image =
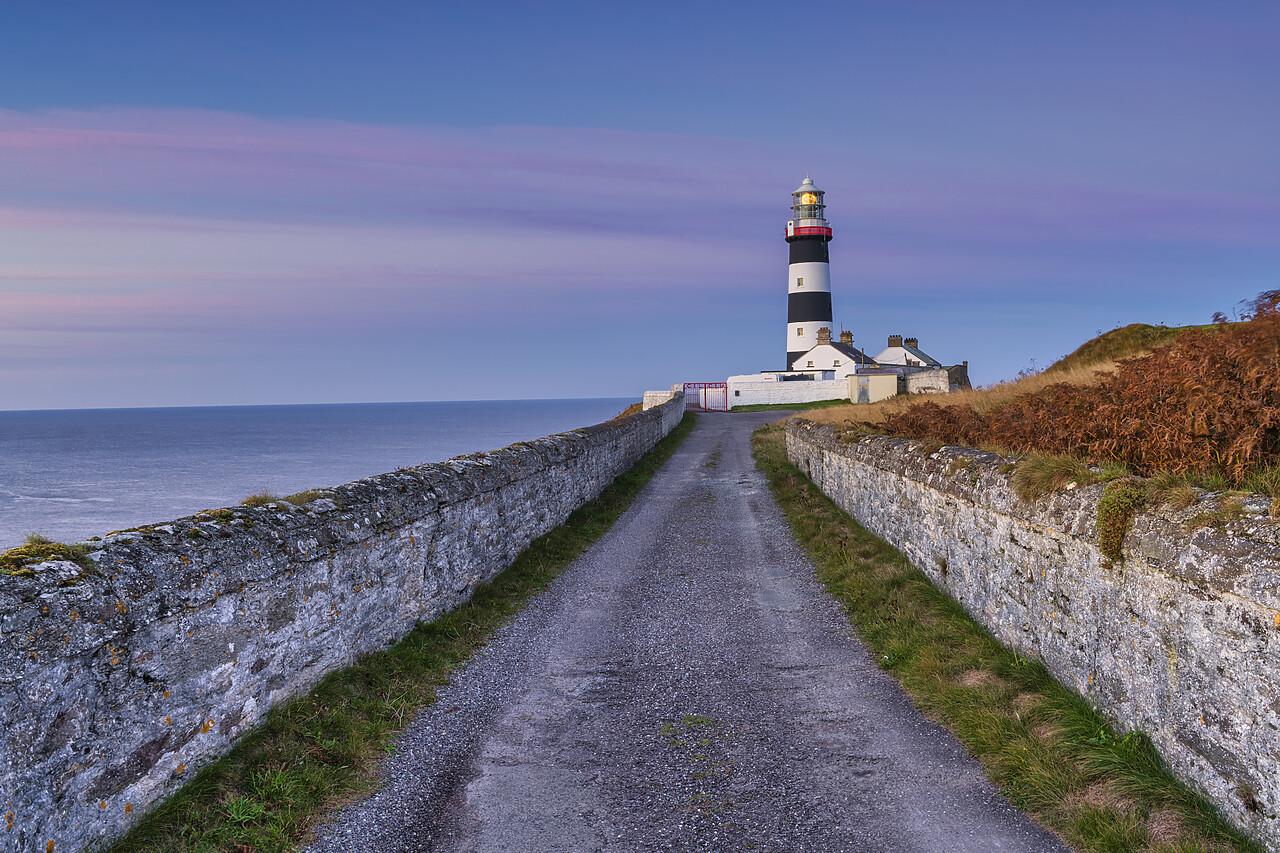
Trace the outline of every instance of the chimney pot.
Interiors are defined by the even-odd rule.
[[[817,342],[819,345],[831,343],[831,330],[827,327],[822,327],[818,329],[817,336]]]
[[[840,333],[840,342],[843,344],[850,345],[853,343],[852,332],[847,330]]]
[[[906,338],[903,342],[905,346],[915,348],[919,348],[919,342],[918,338]]]
[[[901,335],[890,335],[888,338],[888,347],[901,347],[903,344],[903,339]]]

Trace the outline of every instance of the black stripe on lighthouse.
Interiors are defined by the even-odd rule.
[[[823,237],[811,238],[794,238],[789,244],[789,264],[818,262],[823,263],[829,263],[828,238]]]
[[[820,325],[825,323],[829,329],[833,317],[831,296],[830,292],[791,292],[788,297],[788,323],[815,323]]]

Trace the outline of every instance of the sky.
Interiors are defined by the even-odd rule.
[[[1280,284],[1280,10],[1275,2],[851,2],[827,3],[324,2],[106,3],[8,3],[0,13],[0,409],[637,396],[647,389],[784,367],[789,195],[807,174],[826,192],[835,323],[874,356],[892,333],[911,336],[944,364],[968,361],[974,382],[988,384],[1046,365],[1100,332],[1132,322],[1193,324]]]

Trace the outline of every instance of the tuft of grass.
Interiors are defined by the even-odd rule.
[[[753,435],[754,454],[797,538],[808,554],[827,590],[841,603],[876,661],[895,676],[918,709],[953,731],[1008,799],[1079,851],[1177,850],[1186,853],[1229,851],[1262,853],[1262,848],[1223,821],[1210,804],[1177,780],[1162,762],[1148,738],[1138,732],[1119,733],[1085,700],[1056,682],[1041,663],[1004,648],[898,552],[863,528],[835,505],[786,459],[782,427],[770,424]]]
[[[54,541],[38,533],[29,533],[23,538],[26,544],[0,553],[0,576],[33,577],[34,573],[29,567],[50,560],[63,560],[71,562],[91,572],[97,568],[88,555],[90,547],[82,542],[70,545]]]
[[[878,435],[884,435],[883,431],[868,423],[850,420],[846,420],[834,428],[837,437],[846,442],[853,443],[867,436]],[[809,419],[807,412],[805,418]]]
[[[1041,453],[1030,453],[1017,462],[1012,480],[1015,490],[1023,501],[1033,501],[1049,494],[1071,488],[1086,486],[1096,482],[1097,477],[1085,462],[1074,457]]]
[[[299,507],[326,496],[322,490],[310,489],[285,496],[278,495],[265,488],[263,491],[249,495],[241,501],[241,506],[258,507],[278,502],[286,502]],[[220,512],[229,512],[227,509]]]
[[[1199,497],[1199,491],[1189,475],[1165,471],[1161,471],[1147,480],[1146,489],[1149,502],[1154,505],[1170,506],[1175,509],[1186,509],[1195,504]]]
[[[1225,526],[1230,523],[1242,520],[1247,515],[1241,496],[1233,495],[1225,498],[1222,502],[1218,511],[1219,518],[1222,520],[1219,526]]]
[[[263,725],[241,738],[227,756],[205,767],[174,796],[143,818],[139,825],[110,848],[110,853],[205,853],[209,851],[257,851],[275,853],[295,849],[323,810],[352,800],[374,788],[377,759],[393,751],[395,735],[413,719],[419,709],[435,701],[436,689],[505,623],[610,528],[653,474],[673,453],[694,426],[696,415],[690,414],[630,470],[622,474],[594,500],[574,511],[565,523],[532,542],[507,569],[488,583],[477,586],[469,602],[433,621],[419,625],[394,647],[362,657],[354,666],[330,674],[309,693],[272,709]]]
[[[1194,505],[1200,495],[1195,487],[1188,483],[1184,483],[1163,492],[1160,496],[1164,504],[1176,509],[1187,509]]]
[[[1266,495],[1271,498],[1270,514],[1274,517],[1280,516],[1280,464],[1257,469],[1244,483],[1244,489]]]
[[[1232,486],[1230,480],[1224,475],[1220,473],[1209,473],[1196,475],[1191,481],[1208,491],[1215,492],[1228,491]]]
[[[945,443],[936,439],[927,438],[925,439],[917,440],[913,446],[913,448],[917,453],[928,456],[932,456],[946,446]]]

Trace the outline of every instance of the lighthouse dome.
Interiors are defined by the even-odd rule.
[[[800,187],[793,191],[793,195],[806,192],[813,193],[822,193],[823,191],[816,187],[816,186],[810,177],[806,176]]]

